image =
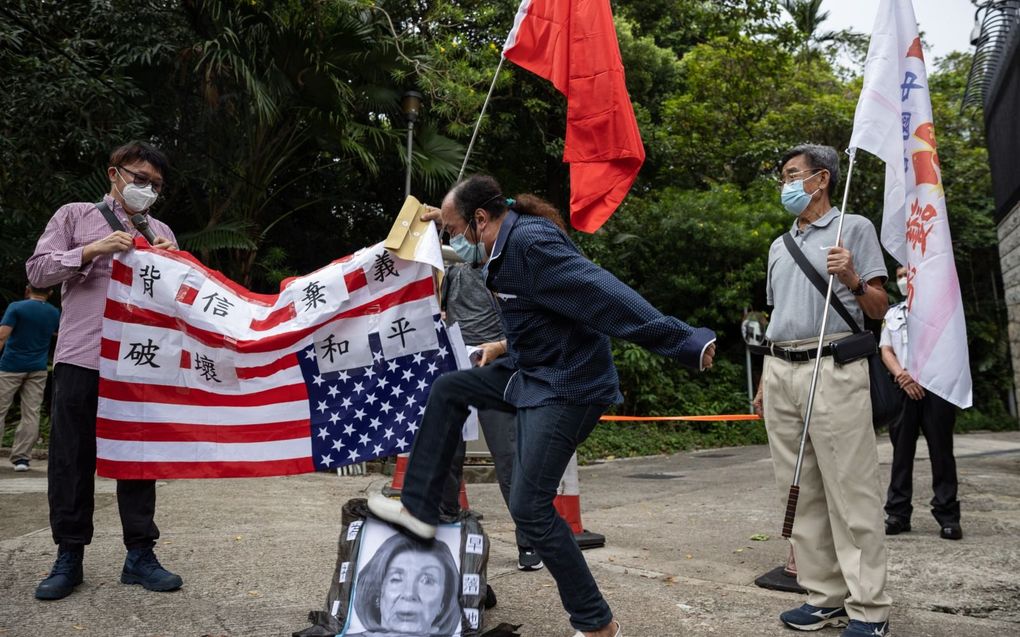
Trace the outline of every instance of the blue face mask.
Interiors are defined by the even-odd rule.
[[[804,181],[816,175],[822,171],[818,171],[805,179],[786,183],[782,188],[781,199],[782,204],[791,215],[798,216],[805,210],[818,190],[810,194],[806,193],[804,189]]]
[[[458,255],[466,262],[472,264],[476,264],[480,263],[486,259],[486,252],[484,243],[480,242],[476,243],[470,243],[463,233],[452,237],[450,241],[450,245]]]

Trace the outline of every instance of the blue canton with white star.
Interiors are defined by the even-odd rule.
[[[456,369],[456,363],[443,322],[435,314],[434,318],[440,349],[425,351],[388,360],[384,358],[379,336],[375,332],[368,336],[374,360],[373,366],[320,374],[313,345],[298,353],[300,367],[308,392],[310,412],[313,461],[316,470],[333,470],[337,467],[408,452],[424,412],[431,384],[440,374]]]

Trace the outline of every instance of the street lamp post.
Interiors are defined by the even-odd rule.
[[[408,91],[404,93],[401,102],[401,107],[407,122],[407,160],[405,190],[405,198],[410,196],[411,190],[412,161],[413,157],[412,151],[413,135],[414,125],[418,117],[422,102],[422,96],[419,92],[413,91]]]

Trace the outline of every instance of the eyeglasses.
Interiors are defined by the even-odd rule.
[[[780,188],[789,183],[796,181],[805,180],[817,175],[826,170],[827,169],[806,169],[787,172],[777,176],[776,178],[777,184]],[[811,173],[805,176],[805,173]]]
[[[162,181],[151,180],[147,176],[133,171],[123,166],[118,166],[118,170],[122,170],[132,176],[132,183],[143,188],[151,184],[154,191],[157,193],[161,192],[163,185]]]

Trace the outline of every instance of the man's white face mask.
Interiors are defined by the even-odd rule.
[[[143,188],[133,183],[128,183],[121,174],[119,169],[117,169],[118,175],[128,184],[120,190],[125,205],[131,212],[143,212],[149,208],[157,199],[159,195],[154,190],[151,183]]]

